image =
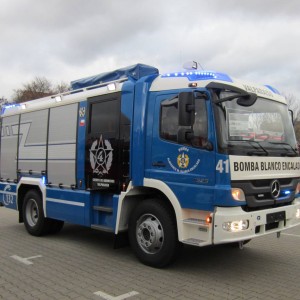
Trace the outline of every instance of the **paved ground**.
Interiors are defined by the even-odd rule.
[[[181,256],[177,262],[167,269],[159,270],[147,267],[139,263],[128,246],[114,251],[112,247],[113,241],[111,237],[102,233],[78,226],[67,224],[60,234],[39,238],[30,236],[25,230],[24,225],[17,223],[17,212],[0,206],[0,299],[105,299],[109,300],[118,299],[227,299],[300,299],[300,226],[289,231],[279,239],[273,235],[251,241],[243,250],[223,246],[204,248],[185,247]]]

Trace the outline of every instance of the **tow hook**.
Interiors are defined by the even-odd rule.
[[[277,238],[280,238],[281,236],[281,232],[277,232]]]
[[[239,248],[241,251],[244,247],[244,241],[240,241],[239,244]]]

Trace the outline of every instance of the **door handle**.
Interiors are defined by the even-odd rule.
[[[157,167],[166,167],[166,164],[160,161],[156,162],[154,162],[153,161],[152,166]]]

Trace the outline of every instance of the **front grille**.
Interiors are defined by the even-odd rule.
[[[285,205],[293,201],[295,195],[295,191],[297,183],[299,182],[299,178],[281,178],[283,179],[278,179],[280,186],[281,193],[277,199],[273,199],[271,192],[271,185],[274,179],[251,180],[247,181],[232,181],[232,188],[239,188],[243,190],[246,198],[247,206],[250,210],[252,209],[266,207],[274,207],[278,206]]]

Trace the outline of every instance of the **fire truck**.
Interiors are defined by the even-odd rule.
[[[222,244],[237,244],[241,247],[252,239],[273,233],[278,235],[282,231],[300,224],[300,160],[291,117],[284,97],[272,86],[255,84],[236,79],[224,73],[196,69],[160,74],[157,68],[142,64],[132,66],[73,81],[68,92],[22,103],[8,105],[3,108],[1,116],[0,183],[0,201],[8,208],[17,210],[19,222],[23,222],[27,231],[34,236],[57,233],[62,229],[64,222],[73,223],[114,234],[117,240],[126,235],[134,252],[142,263],[155,267],[163,267],[174,261],[183,243],[199,247]]]

